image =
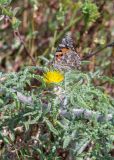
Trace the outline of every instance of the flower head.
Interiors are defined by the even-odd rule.
[[[59,83],[63,81],[64,79],[63,73],[62,75],[59,71],[49,71],[45,73],[44,76],[44,81],[47,83]]]

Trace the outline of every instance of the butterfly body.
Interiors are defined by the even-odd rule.
[[[64,37],[66,38],[63,38],[61,43],[59,45],[57,49],[54,57],[54,61],[53,64],[54,68],[58,69],[59,70],[66,70],[75,69],[79,69],[80,65],[80,61],[81,63],[79,55],[75,52],[75,50],[73,46],[73,43],[72,38],[68,35],[66,36]]]

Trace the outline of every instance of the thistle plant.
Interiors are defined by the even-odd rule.
[[[0,89],[0,93],[1,119],[0,123],[1,127],[0,132],[1,137],[1,141],[4,145],[3,146],[3,152],[1,152],[1,158],[4,160],[13,157],[12,159],[15,159],[29,156],[31,158],[37,157],[40,159],[52,159],[55,157],[61,160],[63,155],[68,158],[75,159],[91,157],[98,157],[102,159],[110,158],[109,150],[110,152],[113,141],[113,115],[114,111],[113,107],[114,103],[112,98],[108,95],[98,88],[94,87],[92,83],[92,79],[90,75],[79,71],[69,71],[64,74],[64,82],[63,77],[60,72],[52,71],[46,72],[44,69],[44,76],[38,75],[33,73],[39,68],[35,67],[28,67],[17,73],[0,74],[0,82],[1,80]],[[52,88],[59,86],[64,90],[67,101],[65,108],[63,107],[64,103]],[[51,84],[55,80],[52,86]],[[33,80],[35,84],[33,86]],[[87,150],[90,145],[90,147],[87,152]],[[48,85],[45,84],[48,82]],[[105,147],[105,152],[104,149],[104,145]]]

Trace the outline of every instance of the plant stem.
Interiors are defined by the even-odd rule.
[[[19,39],[21,43],[24,47],[25,52],[26,54],[31,60],[34,66],[36,66],[36,63],[34,59],[30,54],[25,44],[25,43],[21,37],[19,30],[17,30],[14,32],[15,34]]]
[[[96,55],[103,50],[109,47],[114,47],[114,41],[110,43],[105,45],[105,46],[97,48],[97,50],[92,52],[91,52],[85,56],[81,58],[81,60],[85,60],[90,58],[95,55]]]

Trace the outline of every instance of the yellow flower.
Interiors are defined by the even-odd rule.
[[[62,75],[59,71],[49,71],[45,73],[44,76],[44,81],[47,83],[59,83],[63,81],[64,79],[63,73]]]

